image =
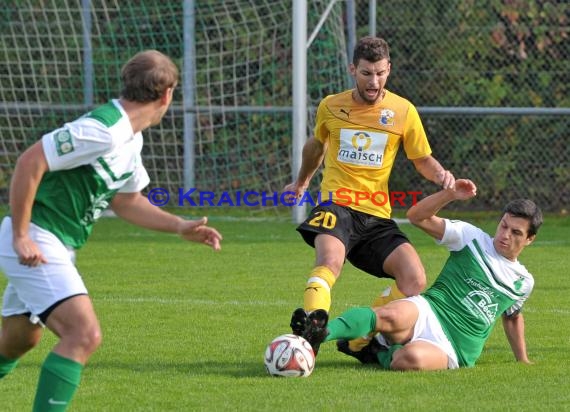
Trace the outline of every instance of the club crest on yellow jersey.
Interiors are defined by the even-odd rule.
[[[380,111],[379,123],[384,126],[393,126],[394,124],[395,113],[391,110],[389,109],[384,109]]]

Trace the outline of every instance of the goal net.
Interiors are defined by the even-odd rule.
[[[278,215],[288,209],[275,204],[271,194],[280,191],[292,178],[291,163],[292,123],[292,2],[279,0],[228,0],[224,1],[196,0],[192,16],[182,1],[143,0],[137,1],[102,0],[23,0],[9,3],[0,10],[3,28],[0,34],[0,198],[6,203],[10,178],[18,155],[45,133],[118,95],[120,69],[124,62],[135,53],[144,49],[157,49],[171,56],[185,76],[193,71],[192,88],[194,99],[192,107],[183,107],[183,87],[177,88],[172,106],[160,125],[143,132],[145,140],[143,159],[151,178],[151,188],[164,188],[171,196],[167,206],[224,210],[222,214],[255,215],[267,213]],[[312,128],[313,108],[324,95],[340,91],[348,86],[346,49],[343,20],[344,2],[308,1],[308,31],[314,28],[329,3],[335,4],[307,53],[308,128]],[[192,130],[193,187],[185,187],[185,130]],[[185,31],[191,17],[194,23],[195,67],[185,67]],[[260,193],[240,208],[229,208],[246,192]],[[205,198],[193,197],[194,204],[178,199],[178,193],[208,193]],[[190,126],[186,114],[192,113]],[[220,203],[222,193],[228,194]]]

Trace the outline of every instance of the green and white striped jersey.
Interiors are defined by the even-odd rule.
[[[428,301],[439,320],[444,331],[451,342],[457,354],[460,366],[473,366],[479,357],[496,321],[503,313],[511,314],[519,310],[532,291],[535,282],[532,276],[520,262],[507,260],[495,250],[492,238],[477,227],[464,222],[445,220],[445,233],[440,243],[450,249],[450,255],[440,274],[434,283],[423,295]]]
[[[121,106],[118,100],[112,100],[79,118],[43,136],[42,143],[49,170],[43,177],[35,198],[32,211],[32,222],[56,235],[63,243],[74,248],[80,248],[86,241],[92,230],[93,223],[99,218],[117,192],[140,192],[149,182],[149,177],[142,163],[141,154],[143,143],[142,132],[134,133],[128,116]]]

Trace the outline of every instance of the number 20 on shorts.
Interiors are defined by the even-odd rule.
[[[310,226],[318,227],[322,227],[328,229],[332,229],[335,227],[337,218],[334,214],[328,211],[318,211],[314,217],[308,222]]]

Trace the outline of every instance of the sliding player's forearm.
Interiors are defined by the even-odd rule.
[[[421,200],[409,209],[407,213],[407,216],[411,223],[418,224],[422,221],[437,215],[440,210],[449,203],[454,200],[453,190],[442,190]]]

